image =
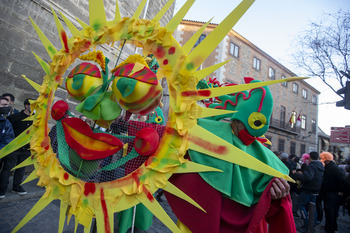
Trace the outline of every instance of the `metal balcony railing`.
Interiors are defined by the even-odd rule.
[[[291,127],[291,123],[290,125],[289,121],[283,121],[279,119],[273,118],[271,118],[270,123],[270,127],[279,128],[277,129],[284,130],[289,132],[293,132],[297,134],[300,133],[300,127],[296,127],[294,123],[294,127]]]

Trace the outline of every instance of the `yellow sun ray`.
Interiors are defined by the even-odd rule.
[[[28,143],[29,143],[33,134],[32,130],[33,130],[34,127],[32,126],[31,125],[28,129],[23,132],[8,144],[0,150],[0,159],[4,157],[10,153],[22,147]]]
[[[194,73],[194,77],[196,77],[198,81],[199,80],[200,80],[206,77],[224,65],[230,61],[231,60],[227,60],[227,61],[222,62],[203,69],[199,70]]]
[[[47,63],[42,60],[42,58],[41,58],[33,52],[32,52],[36,58],[40,65],[48,76],[50,72],[50,67]]]
[[[93,27],[94,27],[96,31],[100,28],[101,28],[107,24],[106,15],[105,11],[104,4],[103,0],[89,0],[89,24]]]
[[[77,29],[71,21],[60,11],[59,12],[64,21],[66,25],[70,31],[72,33],[73,37],[77,37],[80,33],[79,29]]]
[[[193,161],[188,161],[187,163],[183,164],[182,165],[182,166],[177,169],[175,173],[179,174],[180,173],[190,173],[207,172],[222,172],[222,170],[215,168],[207,166],[192,162]]]
[[[120,12],[119,7],[118,1],[115,1],[116,6],[115,9],[115,16],[113,20],[108,22],[107,21],[108,26],[112,26],[114,25],[121,20]]]
[[[33,218],[40,212],[48,205],[53,201],[53,198],[49,196],[47,197],[41,197],[38,201],[27,214],[20,222],[15,228],[12,232],[16,232],[22,227],[29,221]]]
[[[75,224],[74,233],[78,232],[77,231],[78,226],[78,222],[75,218]]]
[[[30,116],[22,120],[23,121],[33,121],[35,119],[35,115],[30,115]]]
[[[194,69],[185,70],[191,62],[197,68],[199,62],[211,53],[205,45],[213,50],[226,34],[249,7],[254,0],[244,0],[205,40],[190,53],[196,39],[203,31],[210,21],[181,49],[176,41],[171,35],[175,30],[194,2],[194,0],[188,0],[180,10],[162,30],[153,30],[148,37],[157,39],[152,45],[148,44],[149,38],[145,37],[140,38],[142,27],[134,26],[131,22],[140,25],[159,26],[159,21],[175,0],[171,0],[165,4],[161,11],[157,13],[152,21],[138,20],[146,4],[146,0],[142,1],[132,17],[133,20],[121,20],[118,2],[116,0],[116,10],[114,20],[107,22],[103,0],[89,0],[89,25],[76,18],[84,30],[79,30],[60,12],[68,28],[74,36],[68,40],[71,44],[76,39],[75,46],[71,46],[69,53],[62,48],[59,53],[68,56],[53,56],[58,52],[31,18],[32,23],[42,43],[53,61],[47,64],[39,57],[34,54],[47,75],[44,78],[44,83],[43,87],[24,77],[30,84],[40,92],[40,97],[34,105],[37,112],[36,116],[28,119],[36,120],[32,126],[0,151],[0,158],[28,143],[33,135],[39,140],[32,140],[31,148],[36,158],[35,161],[24,161],[20,166],[34,162],[35,169],[25,181],[26,182],[39,178],[39,184],[49,181],[46,187],[66,190],[63,196],[58,196],[53,192],[47,192],[37,203],[15,229],[16,232],[54,199],[61,199],[59,232],[63,231],[64,216],[69,224],[72,215],[75,215],[75,232],[78,224],[84,225],[84,233],[90,232],[93,217],[96,217],[97,230],[101,233],[113,229],[113,213],[124,210],[141,203],[148,209],[173,232],[180,232],[177,226],[156,200],[147,195],[155,192],[161,181],[165,190],[180,197],[204,211],[201,207],[188,196],[168,181],[173,173],[210,172],[223,172],[219,169],[187,161],[183,157],[188,148],[194,149],[223,160],[221,155],[203,149],[192,141],[196,137],[203,138],[203,132],[212,137],[214,143],[226,147],[230,154],[237,151],[242,156],[242,152],[229,143],[220,141],[216,136],[203,131],[198,125],[191,129],[198,117],[205,117],[235,113],[233,111],[206,109],[196,106],[191,109],[190,104],[195,106],[195,100],[204,99],[231,93],[243,89],[225,88],[212,88],[203,91],[210,91],[210,96],[197,96],[190,101],[184,98],[175,99],[188,87],[194,88],[199,80],[207,76],[228,62],[223,62],[196,72]],[[166,49],[164,58],[154,53],[166,75],[169,87],[181,82],[185,85],[172,89],[174,95],[170,95],[170,106],[181,107],[180,113],[170,111],[168,123],[171,129],[177,129],[177,133],[172,134],[168,133],[161,139],[166,148],[160,148],[155,155],[167,162],[163,170],[147,169],[156,165],[156,160],[147,166],[144,164],[134,172],[118,180],[114,180],[110,182],[88,183],[69,174],[65,171],[47,143],[47,137],[42,138],[47,133],[50,116],[50,109],[55,91],[60,83],[53,72],[57,70],[63,73],[73,64],[76,55],[109,42],[117,42],[122,35],[128,35],[129,30],[134,30],[130,38],[147,51],[161,51],[170,44],[170,49]],[[275,170],[257,160],[247,159],[247,155],[243,153],[243,157],[237,156],[226,156],[226,161],[233,162],[241,166],[252,167],[267,174],[276,174]],[[149,190],[140,190],[139,183],[143,177],[147,177],[145,184],[149,184]],[[64,30],[56,14],[52,9],[59,34]],[[183,61],[178,58],[186,59],[181,74],[177,75]],[[87,206],[80,205],[82,200],[87,201]],[[96,33],[100,35],[101,40],[95,40]],[[93,185],[93,192],[88,188],[88,184]],[[253,86],[244,86],[243,88],[251,89]],[[90,33],[85,33],[88,27]],[[181,133],[181,128],[187,129]],[[284,175],[277,173],[280,178]],[[164,42],[166,37],[167,46]],[[186,54],[182,53],[185,48]],[[248,164],[253,161],[254,165]],[[45,157],[45,161],[40,160]]]
[[[168,23],[165,28],[170,32],[174,32],[176,29],[193,4],[195,0],[188,0],[181,8],[177,13]]]
[[[35,23],[32,19],[33,18],[29,17],[36,32],[43,45],[51,59],[53,59],[53,57],[57,52],[57,50],[53,45],[47,38],[43,32],[41,30]]]
[[[36,170],[35,170],[31,173],[30,174],[21,184],[22,185],[38,178],[38,176],[36,174]]]
[[[276,177],[283,178],[288,181],[294,182],[294,180],[288,176],[276,170],[264,163],[245,152],[234,146],[228,142],[220,138],[201,127],[197,125],[189,130],[189,149],[191,149],[216,158],[222,160],[255,170],[259,172],[267,174]],[[217,150],[207,149],[203,145],[200,141],[204,142],[202,138],[210,138],[210,143],[214,145],[218,148],[222,148],[224,150],[219,152]]]
[[[201,36],[203,32],[209,24],[213,18],[212,18],[198,30],[186,43],[182,48],[183,49],[185,54],[189,54],[189,53],[194,46],[199,37]]]
[[[111,203],[109,203],[109,199],[106,199],[103,189],[101,189],[100,194],[101,197],[100,204],[102,204],[95,208],[96,221],[97,231],[100,232],[104,233],[105,232],[109,232],[113,231],[114,227],[114,212],[112,208],[109,208]]]
[[[148,0],[142,0],[138,7],[134,13],[132,17],[132,19],[139,19],[140,16],[144,8],[147,1]]]
[[[167,183],[165,187],[163,187],[163,191],[164,190],[186,201],[190,203],[194,206],[206,213],[206,212],[202,207],[186,194],[174,185],[172,183],[168,182]]]
[[[88,227],[84,227],[84,233],[90,233],[91,232],[91,228],[92,222]]]
[[[30,155],[29,157],[19,164],[13,168],[12,167],[11,171],[14,170],[18,169],[19,168],[25,167],[31,165],[35,164],[34,163],[34,161]]]
[[[203,89],[201,90],[209,90],[211,95],[203,97],[199,97],[199,100],[202,100],[210,98],[239,92],[269,85],[277,83],[287,82],[304,79],[307,79],[307,77],[292,77],[284,79],[267,81],[265,81],[252,83],[230,86],[221,87],[217,88]]]
[[[23,77],[36,91],[40,92],[40,90],[41,86],[28,78],[24,75],[21,75],[21,77]]]
[[[58,233],[62,233],[63,231],[65,221],[66,217],[67,210],[68,208],[68,204],[63,201],[61,201],[60,204],[60,209],[59,222],[59,226]]]
[[[58,32],[58,36],[59,36],[62,48],[65,48],[64,39],[65,36],[67,39],[67,35],[56,13],[52,7],[51,5],[51,10],[53,14],[56,25],[57,30]],[[68,45],[69,47],[69,44]]]
[[[223,115],[228,114],[232,114],[238,111],[223,110],[219,109],[221,110],[210,108],[203,108],[202,106],[201,110],[202,110],[200,117],[200,118],[204,118],[209,117]]]
[[[179,229],[169,216],[161,206],[157,200],[155,198],[151,201],[147,198],[145,194],[142,193],[142,194],[136,196],[137,199],[147,208],[162,222],[173,232],[176,233],[181,233],[181,231]]]
[[[83,21],[76,17],[75,16],[76,19],[79,23],[83,29],[85,29],[89,27],[90,26]]]
[[[171,6],[175,0],[169,0],[164,6],[156,15],[153,19],[155,21],[160,21],[160,20]]]
[[[196,70],[204,61],[211,53],[224,38],[227,34],[254,2],[254,0],[244,0],[215,28],[191,53],[190,53],[185,62],[185,68],[189,63],[194,68],[191,70]],[[182,70],[186,72],[186,68]]]

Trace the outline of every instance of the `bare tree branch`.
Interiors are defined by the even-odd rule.
[[[350,12],[342,10],[335,14],[325,14],[324,19],[317,23],[311,23],[310,27],[298,40],[298,51],[294,54],[294,58],[298,66],[306,71],[308,76],[320,78],[335,94],[338,88],[339,87],[333,87],[330,81],[335,79],[339,83],[340,87],[344,87],[349,78],[344,76],[343,72],[349,72],[350,64],[349,65],[350,51]],[[343,96],[338,94],[340,97],[344,98]]]

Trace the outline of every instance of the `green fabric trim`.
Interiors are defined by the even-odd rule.
[[[136,204],[135,223],[135,227],[141,230],[145,231],[149,229],[149,228],[152,224],[153,218],[153,214],[141,203],[137,205]],[[119,229],[119,233],[126,233],[128,229],[132,227],[133,209],[134,208],[130,208],[125,210],[118,213],[117,216]]]
[[[134,79],[130,78],[122,77],[117,82],[116,86],[124,98],[128,96],[133,92],[138,81]]]
[[[86,75],[84,74],[78,74],[74,76],[73,79],[72,88],[75,90],[79,90],[83,84],[84,79]]]
[[[222,173],[218,172],[204,172],[200,173],[201,176],[206,182],[229,198],[248,207],[257,203],[262,193],[270,181],[273,177],[259,172],[208,156],[193,150],[189,150],[189,154],[192,161],[219,169],[223,171]],[[203,119],[198,120],[198,125],[237,147],[282,173],[287,174],[289,170],[273,152],[257,141],[248,146],[246,146],[233,134],[229,123]]]

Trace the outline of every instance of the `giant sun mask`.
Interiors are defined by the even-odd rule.
[[[161,188],[185,200],[202,209],[198,204],[168,181],[169,177],[175,173],[204,172],[219,172],[216,169],[191,162],[184,158],[188,148],[208,155],[274,176],[290,180],[288,176],[275,170],[197,125],[197,119],[207,117],[233,113],[232,111],[202,108],[196,102],[201,100],[238,92],[276,83],[295,80],[300,78],[291,78],[233,86],[196,90],[196,84],[227,62],[221,63],[201,70],[197,69],[223,39],[254,1],[244,0],[196,48],[192,49],[196,41],[208,24],[204,25],[183,47],[171,36],[195,0],[188,0],[184,5],[165,27],[161,27],[158,22],[175,0],[170,0],[152,20],[138,19],[147,1],[142,1],[139,7],[131,18],[121,18],[117,1],[114,20],[107,21],[102,0],[89,0],[89,25],[80,20],[81,30],[77,29],[62,13],[61,15],[73,36],[69,39],[55,12],[53,14],[63,49],[57,50],[32,20],[33,26],[52,60],[49,64],[43,61],[40,57],[35,56],[46,73],[41,87],[29,80],[41,95],[30,107],[36,112],[32,117],[33,125],[0,151],[1,158],[29,142],[32,155],[19,166],[34,164],[35,169],[25,182],[39,178],[38,185],[46,187],[46,192],[27,215],[13,231],[18,230],[46,206],[56,199],[61,200],[61,209],[59,231],[62,233],[65,217],[74,215],[77,223],[82,224],[87,233],[91,227],[92,219],[96,217],[97,232],[111,232],[113,228],[113,214],[142,203],[173,232],[181,232],[152,195],[157,189]],[[78,138],[83,137],[84,132],[98,143],[100,139],[107,140],[114,136],[96,135],[84,126],[75,130],[83,121],[64,119],[60,121],[64,128],[59,130],[70,133],[78,145],[73,144],[66,138],[67,143],[73,145],[70,153],[80,160],[62,162],[53,151],[50,143],[48,122],[56,88],[63,83],[63,75],[80,56],[103,44],[112,45],[118,41],[132,44],[141,48],[143,55],[153,54],[159,63],[160,67],[156,79],[166,78],[169,89],[169,115],[167,123],[158,134],[160,139],[159,144],[153,142],[147,150],[140,149],[147,139],[147,134],[155,133],[153,129],[146,129],[150,125],[144,125],[145,130],[130,135],[138,138],[136,147],[142,154],[135,153],[135,157],[141,156],[144,160],[140,166],[127,172],[123,176],[103,181],[92,179],[100,174],[90,174],[79,168],[81,164],[91,162],[92,169],[99,169],[108,157],[94,157],[90,160],[82,161],[89,153],[89,145],[82,145]],[[117,76],[122,78],[114,79],[111,92],[106,84],[102,73],[72,73],[67,82],[67,89],[76,99],[83,101],[79,109],[90,118],[108,124],[109,117],[102,114],[103,105],[93,104],[103,100],[110,106],[114,106],[116,113],[111,118],[115,119],[119,114],[120,109],[117,101],[123,100],[120,106],[140,114],[139,108],[128,105],[129,98],[134,98],[129,92],[119,93],[115,86],[125,86],[126,82],[119,79],[127,78],[121,70],[116,70]],[[113,139],[111,146],[117,155],[125,144]],[[161,91],[157,86],[153,99],[159,100]],[[157,107],[157,101],[151,103],[144,113]],[[135,83],[135,89],[144,89],[136,86],[150,83]],[[84,83],[72,82],[74,77]],[[117,161],[122,160],[122,155]],[[130,69],[134,67],[123,67]]]

